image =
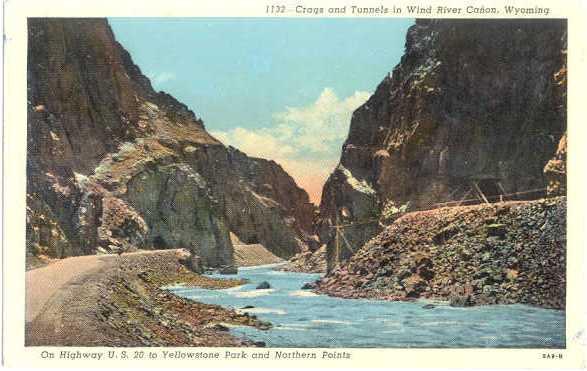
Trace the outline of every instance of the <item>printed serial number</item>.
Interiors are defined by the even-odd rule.
[[[542,353],[542,359],[563,359],[563,354],[561,353]]]
[[[286,11],[286,6],[284,5],[267,5],[266,8],[266,13],[271,14],[276,14],[285,13]]]

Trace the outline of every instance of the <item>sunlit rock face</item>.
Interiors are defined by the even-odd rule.
[[[325,184],[320,207],[320,219],[317,226],[321,241],[328,244],[329,267],[333,266],[337,258],[345,260],[380,230],[376,222],[364,228],[350,227],[344,232],[351,248],[342,243],[338,252],[334,251],[334,232],[329,226],[336,223],[337,217],[342,224],[376,220],[383,206],[390,201],[397,205],[409,204],[410,209],[427,208],[436,203],[458,200],[466,196],[475,181],[487,197],[539,189],[523,197],[536,198],[546,195],[547,179],[543,170],[548,161],[554,157],[560,139],[566,129],[565,102],[566,80],[560,78],[566,71],[566,22],[562,20],[428,20],[417,20],[406,36],[405,53],[400,62],[383,80],[369,100],[354,112],[348,137],[342,149],[340,164]]]
[[[200,256],[207,266],[233,265],[230,230],[247,243],[261,243],[280,257],[289,257],[302,250],[311,239],[314,209],[307,195],[279,165],[273,162],[249,157],[233,148],[228,148],[207,133],[201,120],[183,104],[164,92],[156,92],[125,49],[117,42],[105,19],[33,19],[29,20],[28,66],[27,254],[56,257],[122,251],[134,248],[185,248]]]

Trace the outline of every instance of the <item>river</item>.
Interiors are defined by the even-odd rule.
[[[361,299],[343,299],[320,295],[299,288],[305,283],[316,280],[321,275],[276,271],[272,265],[239,269],[237,277],[250,280],[245,285],[223,290],[211,290],[177,286],[166,288],[180,296],[204,303],[215,304],[254,314],[260,319],[272,322],[272,330],[263,331],[245,326],[231,328],[232,334],[264,342],[270,347],[424,348],[478,348],[482,347],[509,348],[565,348],[565,311],[545,309],[524,305],[496,305],[459,308],[440,303],[434,303],[435,307],[431,309],[422,308],[430,301],[401,302]],[[255,290],[256,286],[264,280],[270,283],[271,289]],[[225,278],[228,276],[210,275],[216,278]],[[255,308],[238,309],[251,305]]]

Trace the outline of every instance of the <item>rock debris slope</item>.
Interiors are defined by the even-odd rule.
[[[344,264],[318,283],[318,291],[336,296],[356,298],[362,297],[395,300],[407,300],[419,298],[448,300],[453,306],[465,306],[481,304],[503,304],[522,303],[564,310],[566,290],[566,198],[560,197],[546,200],[509,202],[486,205],[462,206],[409,213],[400,218],[365,245]]]
[[[105,19],[40,19],[30,18],[28,26],[28,118],[27,197],[27,255],[34,256],[64,257],[139,248],[186,248],[201,257],[205,265],[216,266],[233,264],[233,249],[229,234],[231,230],[246,244],[260,243],[280,257],[288,258],[305,247],[312,231],[313,208],[307,195],[276,162],[249,157],[235,149],[225,146],[207,133],[201,120],[183,104],[164,92],[156,92],[125,49],[117,42]]]

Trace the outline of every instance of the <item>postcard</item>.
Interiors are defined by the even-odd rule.
[[[521,1],[462,2],[458,1],[266,2],[110,1],[80,5],[69,1],[28,1],[6,3],[4,108],[4,362],[9,366],[65,367],[350,368],[580,368],[586,366],[583,172],[585,129],[580,114],[585,76],[584,10],[579,2]]]

